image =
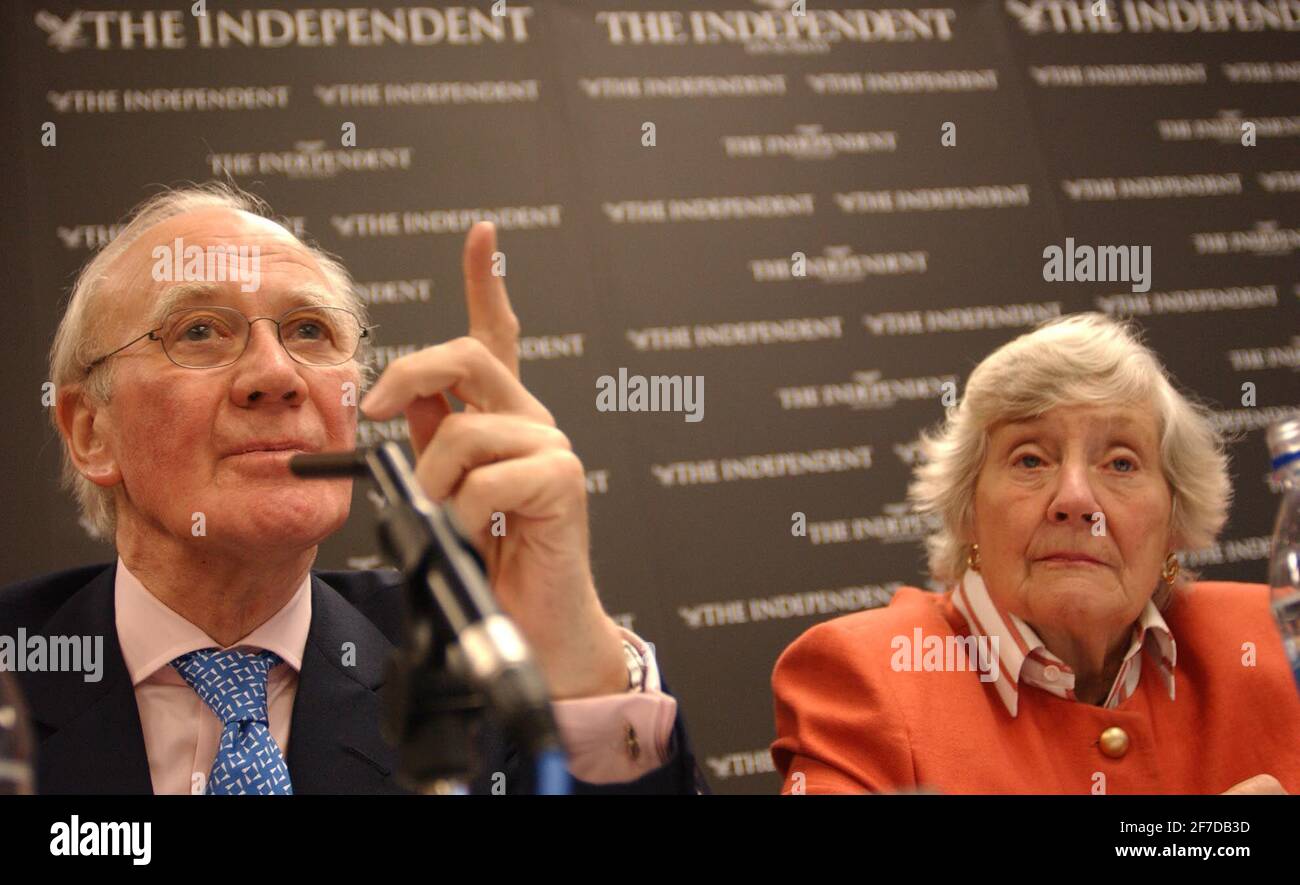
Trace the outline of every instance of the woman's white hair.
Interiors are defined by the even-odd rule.
[[[1029,419],[1061,405],[1135,404],[1152,409],[1158,425],[1162,471],[1172,490],[1171,534],[1187,550],[1210,546],[1225,522],[1232,498],[1224,439],[1211,422],[1208,408],[1176,391],[1166,370],[1133,325],[1094,312],[1056,318],[996,349],[972,371],[963,396],[937,429],[921,434],[921,460],[908,493],[917,511],[939,517],[940,527],[926,539],[930,576],[942,584],[958,580],[966,569],[970,546],[962,540],[972,529],[974,489],[985,457],[990,427],[1000,422]],[[1195,579],[1186,569],[1179,574],[1179,581]],[[1159,606],[1168,600],[1163,590],[1156,599]]]
[[[50,376],[57,391],[67,385],[81,385],[83,393],[96,403],[107,403],[112,393],[113,361],[106,362],[87,378],[86,373],[92,361],[121,342],[104,342],[98,334],[105,292],[111,290],[110,268],[132,244],[158,223],[183,214],[199,210],[222,209],[245,212],[281,223],[264,200],[228,182],[213,181],[202,184],[166,189],[139,204],[127,216],[123,229],[83,267],[73,286],[50,351]],[[75,493],[85,525],[92,536],[111,540],[114,534],[115,520],[113,493],[87,480],[73,464],[64,440],[63,483]],[[349,308],[368,324],[366,306],[351,276],[339,259],[296,236],[316,261],[341,306]],[[57,412],[51,409],[51,417],[57,425]]]

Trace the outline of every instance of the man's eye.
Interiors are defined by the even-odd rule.
[[[186,340],[195,341],[199,341],[206,340],[210,335],[212,330],[210,325],[203,323],[197,323],[189,326],[185,329],[184,335]]]
[[[332,339],[332,330],[328,324],[315,320],[304,320],[293,321],[287,330],[287,335],[292,339],[304,341],[323,341]]]

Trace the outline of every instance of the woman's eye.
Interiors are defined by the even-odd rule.
[[[1115,459],[1111,462],[1120,472],[1127,473],[1132,472],[1136,469],[1136,465],[1133,460],[1125,457],[1120,457]]]
[[[1018,457],[1016,463],[1018,465],[1025,466],[1031,468],[1041,466],[1041,458],[1032,454],[1025,454]]]

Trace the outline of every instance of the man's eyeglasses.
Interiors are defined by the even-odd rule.
[[[248,318],[237,310],[225,307],[195,307],[176,310],[166,315],[160,326],[146,332],[120,347],[92,361],[86,368],[87,376],[98,365],[144,338],[160,342],[167,357],[179,367],[198,369],[225,367],[237,361],[248,347],[252,323],[265,319],[275,324],[279,341],[291,358],[304,365],[319,367],[339,365],[353,358],[370,331],[352,311],[339,307],[310,306],[291,309],[278,319],[267,317]]]

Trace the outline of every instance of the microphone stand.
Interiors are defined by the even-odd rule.
[[[474,764],[471,751],[473,731],[485,712],[499,723],[508,739],[538,768],[538,792],[569,792],[560,743],[545,684],[518,629],[498,608],[488,585],[483,561],[449,510],[433,503],[424,493],[400,448],[391,441],[379,446],[346,452],[297,455],[290,459],[290,471],[301,477],[370,477],[379,494],[370,496],[377,509],[379,543],[404,576],[405,610],[402,641],[389,663],[389,677],[384,699],[384,734],[398,749],[401,775],[407,785],[423,793],[465,793]]]

